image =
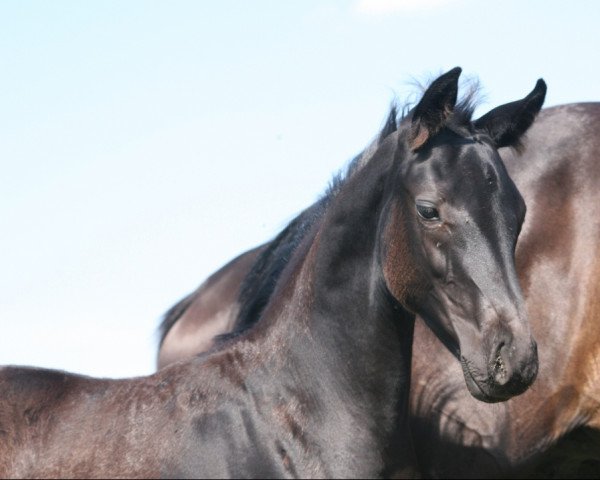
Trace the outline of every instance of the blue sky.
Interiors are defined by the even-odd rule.
[[[154,369],[157,325],[163,312],[234,255],[269,239],[301,209],[314,201],[335,173],[375,135],[393,98],[414,98],[413,78],[422,81],[457,65],[481,81],[484,100],[478,112],[523,97],[541,76],[548,82],[547,106],[571,102],[600,100],[599,22],[600,2],[431,0],[279,1],[5,1],[0,2],[0,249],[0,364],[25,364],[64,369],[92,375],[119,377],[149,373]]]

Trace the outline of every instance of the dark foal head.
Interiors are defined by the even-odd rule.
[[[508,175],[496,149],[505,146],[516,146],[521,136],[530,126],[543,103],[546,87],[540,79],[532,92],[522,100],[498,107],[475,122],[470,121],[468,112],[455,107],[460,69],[456,68],[436,79],[425,92],[420,102],[402,122],[396,137],[395,177],[388,184],[393,200],[389,203],[382,249],[382,262],[386,286],[397,299],[422,316],[451,351],[460,359],[469,391],[478,399],[490,402],[505,400],[526,390],[536,377],[538,366],[536,344],[531,335],[514,261],[515,246],[525,213],[524,201]],[[408,257],[414,260],[412,277],[407,284],[399,278],[406,273],[398,268]]]

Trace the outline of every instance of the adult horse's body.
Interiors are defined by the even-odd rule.
[[[524,290],[527,307],[540,351],[540,375],[534,386],[523,395],[501,404],[489,405],[473,400],[464,387],[460,367],[421,321],[417,321],[414,339],[411,396],[411,422],[419,464],[424,473],[431,476],[492,476],[517,472],[522,474],[532,471],[546,476],[600,473],[600,301],[600,166],[600,104],[588,103],[559,106],[543,110],[523,141],[520,150],[501,149],[500,154],[511,176],[524,196],[528,211],[517,249],[517,268]],[[217,333],[226,333],[234,324],[238,309],[238,292],[243,279],[268,244],[241,255],[216,273],[195,292],[168,313],[162,326],[162,341],[159,356],[159,367],[196,354],[211,345],[212,337],[201,329],[211,324]]]
[[[467,109],[455,107],[459,69],[454,69],[434,81],[402,126],[379,145],[368,162],[338,181],[294,230],[290,260],[278,274],[275,290],[251,328],[241,330],[205,356],[175,364],[145,378],[101,381],[54,371],[10,367],[0,370],[0,477],[94,476],[293,477],[373,477],[392,467],[408,473],[415,464],[408,423],[408,399],[414,311],[420,313],[461,362],[467,387],[475,397],[492,402],[504,400],[525,391],[537,375],[537,350],[528,325],[514,263],[514,248],[525,211],[524,203],[501,161],[496,148],[515,143],[531,124],[543,102],[546,87],[541,80],[525,99],[500,107],[473,123]]]
[[[529,132],[522,155],[512,151],[501,152],[510,174],[525,198],[528,212],[517,248],[516,261],[534,334],[539,343],[540,373],[535,385],[524,395],[502,404],[488,405],[472,401],[456,380],[461,371],[449,363],[447,351],[435,356],[430,353],[440,350],[438,341],[420,324],[416,326],[413,361],[412,406],[415,437],[420,464],[427,471],[441,477],[507,472],[528,473],[543,477],[589,475],[597,479],[600,474],[600,103],[559,106],[542,112]],[[457,450],[457,444],[470,448]],[[425,444],[433,454],[425,453]]]

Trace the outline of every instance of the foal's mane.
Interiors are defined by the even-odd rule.
[[[323,216],[331,202],[337,195],[347,181],[367,163],[382,142],[389,136],[398,130],[403,122],[410,119],[412,112],[412,106],[408,104],[400,105],[393,101],[382,127],[374,140],[343,169],[334,175],[323,195],[312,205],[295,217],[267,246],[259,255],[241,284],[237,299],[240,306],[234,330],[230,333],[217,336],[217,340],[225,340],[235,337],[247,330],[257,322],[270,298],[281,275],[297,248],[310,230]],[[470,131],[472,114],[475,108],[478,89],[474,83],[457,104],[452,114],[446,123],[446,127],[460,134]],[[171,328],[193,302],[197,292],[193,292],[168,310],[159,326],[160,346]]]
[[[241,284],[238,299],[240,307],[234,330],[228,334],[219,335],[216,339],[224,341],[237,336],[249,329],[258,321],[273,292],[282,273],[298,247],[315,224],[322,218],[331,202],[337,195],[347,180],[364,166],[382,141],[398,129],[398,118],[396,105],[392,104],[390,111],[380,132],[370,145],[352,159],[346,168],[336,173],[331,180],[327,189],[317,201],[294,218],[268,245],[266,249],[261,252]]]

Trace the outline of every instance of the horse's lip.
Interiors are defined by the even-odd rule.
[[[460,361],[462,367],[463,373],[467,387],[472,396],[481,401],[488,403],[497,403],[511,398],[511,395],[503,396],[493,395],[483,390],[482,386],[475,379],[471,371],[465,358],[461,356]]]

